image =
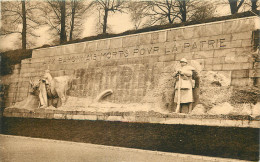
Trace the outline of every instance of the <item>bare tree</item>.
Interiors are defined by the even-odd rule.
[[[120,0],[96,0],[95,3],[97,7],[97,9],[103,12],[103,22],[101,23],[102,27],[102,32],[103,34],[107,33],[108,19],[109,13],[111,12],[115,13],[116,12],[120,12],[122,13],[124,8],[125,8],[124,4],[126,4],[126,1]]]
[[[186,22],[187,20],[187,9],[188,11],[187,7],[190,6],[187,4],[191,1],[189,0],[177,0],[178,4],[179,12],[179,16],[178,17],[180,18],[181,22]]]
[[[259,5],[257,5],[258,0],[251,0],[251,9],[253,10],[257,10],[257,9]]]
[[[75,0],[71,0],[71,16],[70,31],[69,40],[71,41],[73,36],[74,24],[75,20],[76,8],[77,8],[79,4],[76,2],[79,2]]]
[[[173,23],[177,15],[176,8],[176,2],[173,0],[166,0],[164,1],[151,1],[150,4],[152,6],[151,9],[152,13],[150,15],[154,16],[154,22],[159,21],[164,18],[166,18],[168,21],[168,23]],[[155,18],[156,17],[158,18]]]
[[[144,26],[148,26],[158,24],[163,24],[170,23],[172,24],[177,17],[178,13],[176,5],[177,5],[175,0],[157,0],[155,1],[146,1],[134,2],[130,3],[129,8],[131,15],[132,22],[138,23],[141,24],[140,21],[145,19],[145,21]]]
[[[195,17],[200,18],[198,17],[202,17],[206,18],[206,15],[211,15],[211,13],[207,14],[207,11],[211,11],[213,9],[212,6],[208,9],[207,8],[205,4],[209,4],[212,5],[213,2],[212,1],[202,0],[176,0],[177,2],[178,12],[178,16],[177,16],[180,20],[181,22],[185,22],[195,18]]]
[[[258,0],[245,0],[244,4],[247,6],[249,6],[252,11],[254,11],[258,9],[259,5],[260,5]]]
[[[237,0],[228,0],[230,7],[231,14],[233,14],[237,13],[239,9],[242,5],[244,2],[244,0],[239,0],[241,1]]]
[[[165,24],[169,23],[171,24],[177,22],[185,22],[191,20],[196,20],[194,19],[200,20],[208,18],[213,16],[214,14],[215,8],[211,1],[191,0],[157,0],[155,1],[151,1],[131,2],[134,4],[129,6],[129,8],[131,15],[132,22],[136,24],[141,24],[142,21],[146,21],[143,26],[148,26],[158,24]]]
[[[90,9],[93,4],[93,2],[89,3],[84,1],[73,0],[67,1],[64,0],[60,1],[54,1],[48,0],[50,1],[43,2],[43,6],[45,6],[40,9],[42,10],[45,24],[46,25],[50,27],[50,31],[55,31],[53,35],[55,38],[58,34],[59,36],[59,40],[60,44],[61,44],[67,41],[67,40],[69,36],[69,40],[72,40],[78,37],[81,33],[83,29],[83,16],[84,18],[86,12]]]
[[[191,21],[202,21],[206,19],[208,19],[212,17],[214,17],[215,12],[216,10],[216,6],[211,2],[202,1],[202,2],[197,4],[195,9],[191,15],[190,18]]]
[[[51,30],[55,29],[59,35],[59,40],[60,44],[61,44],[67,41],[66,28],[66,16],[67,18],[66,11],[66,4],[65,0],[57,1],[51,1],[47,0],[45,6],[44,4],[42,10],[44,14],[43,14],[47,21],[44,22],[51,27]]]
[[[130,14],[130,17],[131,21],[134,25],[134,29],[136,30],[140,28],[143,22],[143,18],[144,20],[145,18],[146,17],[144,13],[145,13],[144,8],[145,10],[146,4],[142,2],[138,2],[132,1],[134,2],[129,2],[128,7],[127,7]]]
[[[37,22],[36,15],[37,15],[35,11],[38,9],[35,3],[23,0],[21,1],[2,1],[1,4],[2,9],[1,14],[2,18],[1,35],[8,35],[17,33],[21,34],[22,44],[22,48],[24,51],[27,47],[27,44],[31,43],[32,45],[33,43],[34,42],[27,41],[27,37],[28,33],[31,36],[35,37],[37,36],[33,31],[38,28],[41,24],[38,20]],[[22,28],[19,27],[22,26]]]
[[[22,22],[23,26],[22,31],[22,49],[25,50],[26,48],[26,26],[27,28],[26,19],[26,13],[25,0],[22,0]]]
[[[65,20],[66,18],[66,9],[65,0],[60,0],[62,1],[58,1],[60,9],[60,44],[61,44],[67,41],[66,30]]]
[[[258,9],[259,5],[260,5],[258,0],[225,0],[222,2],[219,3],[223,5],[227,4],[229,5],[231,14],[234,14],[239,12],[240,11],[244,12],[247,11],[251,10],[254,11]]]
[[[87,2],[76,0],[71,0],[70,3],[69,21],[69,39],[70,41],[74,39],[75,38],[79,37],[83,30],[83,18],[84,20],[87,16],[86,13],[88,13],[93,10],[92,9],[94,4],[94,2]]]

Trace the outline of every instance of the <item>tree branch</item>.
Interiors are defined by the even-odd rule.
[[[239,9],[242,5],[244,1],[245,0],[241,0],[237,7],[237,10],[239,10]]]

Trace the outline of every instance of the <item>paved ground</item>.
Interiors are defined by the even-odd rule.
[[[82,162],[147,162],[169,162],[178,161],[184,162],[217,161],[241,161],[239,160],[229,159],[201,156],[185,154],[171,153],[167,153],[163,152],[142,150],[136,149],[98,145],[83,143],[71,142],[54,140],[35,138],[23,137],[19,136],[1,135],[0,133],[0,161],[3,162]]]

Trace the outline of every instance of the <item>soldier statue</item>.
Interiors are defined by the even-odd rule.
[[[192,111],[193,95],[193,89],[195,85],[195,81],[192,78],[193,71],[195,71],[195,68],[191,66],[189,66],[187,60],[184,58],[183,57],[180,61],[181,66],[174,74],[175,79],[176,77],[175,88],[174,103],[174,107],[176,107],[175,112],[180,113],[189,113]]]

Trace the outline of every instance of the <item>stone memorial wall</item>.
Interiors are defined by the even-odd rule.
[[[198,63],[202,71],[213,71],[225,73],[230,79],[232,86],[248,86],[259,85],[260,67],[254,57],[255,50],[253,49],[254,43],[254,31],[259,29],[259,17],[242,18],[189,26],[157,31],[117,37],[113,38],[85,42],[33,50],[32,58],[23,60],[21,65],[16,65],[14,72],[11,76],[6,76],[2,78],[3,83],[9,85],[8,94],[5,101],[7,107],[18,101],[22,101],[28,96],[30,84],[29,83],[30,77],[35,80],[41,77],[46,69],[49,69],[52,76],[54,77],[66,75],[73,76],[72,84],[68,93],[69,96],[80,97],[84,97],[94,99],[102,92],[109,89],[113,91],[112,95],[107,96],[106,100],[110,102],[119,103],[136,103],[141,102],[146,95],[160,85],[161,80],[164,75],[171,75],[181,58],[185,57],[190,63],[194,62]],[[164,85],[166,90],[165,94],[171,94],[172,90],[170,85]]]

